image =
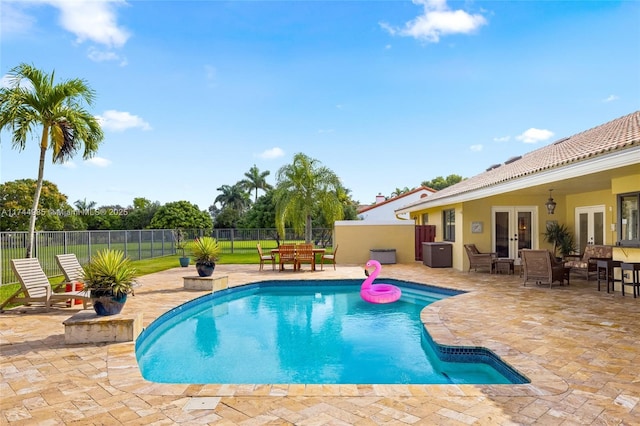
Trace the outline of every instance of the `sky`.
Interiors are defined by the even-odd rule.
[[[105,137],[95,157],[86,161],[79,155],[64,165],[53,164],[48,153],[43,178],[56,184],[71,206],[77,200],[95,201],[98,206],[130,206],[137,196],[162,203],[187,200],[205,211],[220,193],[216,188],[237,183],[254,164],[261,172],[270,171],[267,182],[275,186],[277,171],[301,151],[335,172],[356,202],[372,204],[377,194],[388,196],[398,188],[415,188],[425,181],[454,174],[469,178],[496,164],[640,109],[640,1],[450,1],[442,0],[338,1],[195,1],[1,0],[0,5],[0,73],[4,87],[11,68],[26,62],[48,73],[55,71],[55,82],[81,77],[97,94],[95,103],[86,108],[101,121]],[[12,147],[10,131],[0,133],[0,180],[37,179],[39,127],[22,152]]]

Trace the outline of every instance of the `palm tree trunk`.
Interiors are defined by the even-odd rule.
[[[312,219],[311,215],[307,215],[306,217],[305,236],[305,241],[307,244],[311,243],[312,237]]]
[[[27,249],[25,257],[30,258],[32,257],[34,241],[35,225],[38,210],[39,200],[43,183],[43,178],[45,158],[47,146],[48,132],[49,129],[47,125],[44,125],[41,143],[37,183],[33,201],[32,209],[30,213],[30,219],[28,237]]]

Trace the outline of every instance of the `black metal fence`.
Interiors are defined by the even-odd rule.
[[[172,230],[115,230],[93,231],[39,231],[35,233],[33,257],[38,258],[46,274],[50,277],[62,274],[55,261],[55,254],[75,253],[81,264],[87,263],[97,251],[105,248],[122,250],[131,260],[138,260],[177,254],[176,233]],[[244,253],[255,252],[257,242],[265,249],[275,248],[283,242],[298,242],[305,239],[291,230],[286,230],[284,238],[280,238],[275,229],[216,229],[212,230],[182,230],[183,240],[190,241],[197,237],[208,235],[216,238],[224,253]],[[26,253],[28,232],[0,232],[0,285],[18,282],[10,266],[10,259],[23,258]],[[315,246],[326,247],[332,245],[332,233],[330,228],[315,228],[312,233]]]

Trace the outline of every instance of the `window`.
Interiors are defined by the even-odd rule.
[[[618,245],[625,246],[640,246],[640,216],[639,212],[640,200],[640,193],[631,193],[631,194],[618,195]]]
[[[429,222],[428,217],[428,213],[423,213],[421,217],[421,224],[423,225],[427,225]]]
[[[448,241],[455,242],[455,209],[450,209],[448,210],[443,210],[443,240]]]

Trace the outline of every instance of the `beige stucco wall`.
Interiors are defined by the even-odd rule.
[[[335,260],[339,264],[359,264],[364,265],[369,259],[369,249],[396,249],[396,263],[415,263],[415,223],[408,220],[403,222],[380,222],[352,221],[336,221],[334,225],[334,246],[338,244],[339,250]]]

